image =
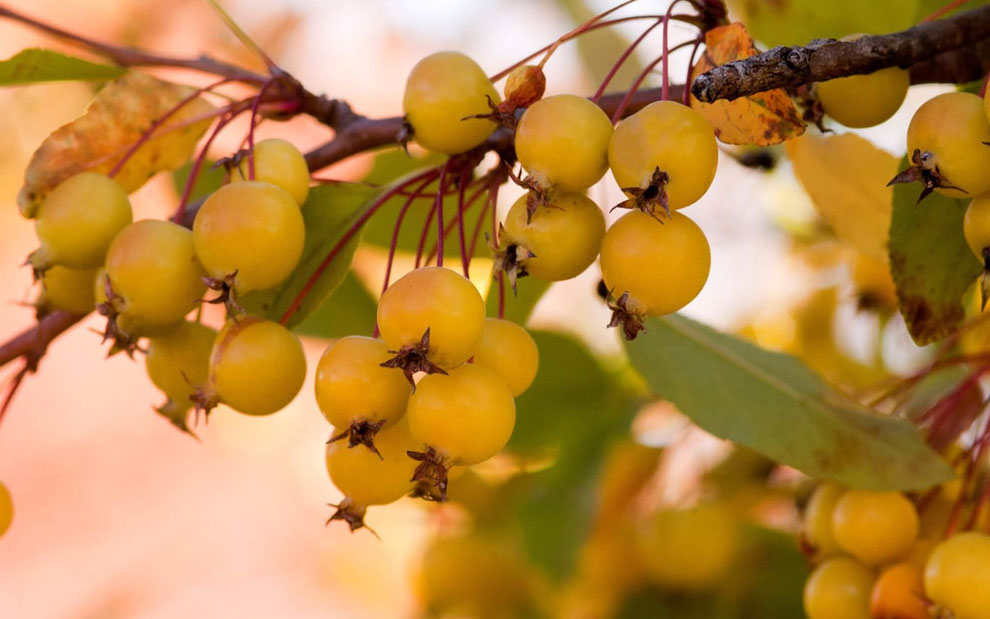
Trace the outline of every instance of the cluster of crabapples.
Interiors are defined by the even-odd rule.
[[[546,79],[538,66],[521,66],[508,75],[501,103],[495,88],[478,65],[458,52],[441,52],[424,58],[413,69],[407,81],[404,99],[407,127],[412,138],[425,149],[453,156],[479,146],[502,124],[514,130],[514,154],[528,176],[516,181],[530,191],[513,204],[499,230],[495,251],[495,267],[514,284],[516,278],[527,275],[547,281],[567,280],[581,273],[598,258],[614,315],[611,326],[621,326],[630,340],[643,328],[643,318],[675,312],[693,299],[703,287],[710,269],[710,248],[704,233],[691,219],[676,211],[697,201],[706,192],[715,175],[718,154],[713,129],[697,111],[673,101],[654,102],[615,126],[601,108],[589,99],[567,93],[542,98]],[[609,168],[628,199],[619,206],[632,210],[606,230],[602,209],[585,195],[586,190],[600,180]]]
[[[957,497],[959,485],[951,483],[915,500],[902,493],[845,489],[830,483],[823,483],[816,488],[804,510],[803,543],[817,565],[805,585],[804,606],[809,619],[935,619],[942,616],[960,619],[987,619],[990,615],[990,594],[985,585],[990,579],[990,535],[974,530],[945,535]]]

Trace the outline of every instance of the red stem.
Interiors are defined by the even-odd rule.
[[[184,218],[186,208],[193,188],[208,151],[212,143],[224,127],[235,118],[238,112],[230,112],[227,116],[220,119],[209,137],[203,146],[192,166],[177,209],[171,219],[173,222],[181,224]]]
[[[465,278],[469,278],[469,272],[470,258],[467,251],[464,220],[465,204],[465,186],[467,183],[467,173],[462,170],[459,181],[458,204],[457,224],[459,237],[459,245],[463,274]]]
[[[419,181],[436,172],[434,167],[417,175],[398,186],[394,187],[379,197],[345,232],[316,268],[281,318],[279,322],[285,326],[299,308],[302,302],[339,252],[377,210],[404,187]]]
[[[480,188],[465,201],[465,211],[471,207],[485,190],[485,186]],[[457,220],[445,225],[444,238],[447,239],[458,224]],[[425,262],[429,263],[436,256],[437,248],[436,243],[426,256]]]
[[[953,0],[920,21],[919,24],[936,20],[952,10],[966,4],[969,0]]]
[[[592,102],[597,103],[600,98],[604,93],[608,85],[631,54],[652,30],[666,20],[662,19],[655,22],[646,29],[622,54],[606,76],[591,99]]]
[[[152,124],[140,137],[114,166],[107,175],[112,179],[141,146],[151,138],[157,129],[161,127],[165,122],[185,106],[190,103],[201,95],[231,81],[229,78],[225,78],[206,86],[198,89],[175,105],[175,106],[153,122]]]
[[[438,189],[434,205],[436,213],[438,235],[437,246],[437,255],[436,266],[443,267],[444,251],[444,241],[445,231],[443,214],[444,206],[443,202],[444,194],[444,186],[446,174],[450,165],[450,159],[441,168],[438,184]]]
[[[248,154],[249,180],[255,180],[254,136],[257,123],[257,116],[260,103],[264,94],[274,81],[274,77],[266,81],[260,88],[255,98],[251,108],[250,124],[247,136],[248,148],[249,156]]]
[[[630,103],[633,97],[645,79],[656,66],[668,55],[688,45],[695,44],[698,40],[693,40],[679,44],[672,48],[665,54],[655,60],[646,67],[642,71],[635,81],[633,85],[623,98],[617,107],[612,117],[612,123],[615,124],[623,117],[623,114]]]
[[[662,30],[662,87],[661,100],[665,101],[669,99],[669,82],[668,59],[671,50],[668,49],[668,28],[673,9],[681,0],[673,0],[666,11]]]
[[[691,80],[691,76],[694,66],[694,61],[697,53],[703,41],[699,38],[694,43],[688,64],[687,72],[687,76],[684,83],[685,85],[682,96],[682,102],[685,106],[689,106],[691,94],[690,88]]]
[[[391,239],[382,289],[382,294],[388,289],[395,254],[397,249],[398,239],[402,224],[407,213],[412,204],[416,199],[419,193],[431,182],[436,179],[436,175],[432,175],[425,178],[422,183],[414,189],[400,209]]]

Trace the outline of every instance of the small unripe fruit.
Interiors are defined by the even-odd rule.
[[[805,541],[814,548],[818,557],[826,557],[838,553],[840,550],[833,534],[832,521],[835,505],[844,493],[845,489],[830,483],[821,483],[811,496],[805,508],[803,520],[803,533]]]
[[[532,337],[524,327],[507,320],[487,317],[478,349],[474,356],[474,364],[490,369],[503,379],[514,397],[526,391],[532,383],[537,373],[539,362],[539,351]]]
[[[870,610],[870,598],[874,581],[873,573],[866,567],[854,559],[844,556],[838,556],[829,559],[817,567],[806,582],[803,595],[803,603],[808,619],[871,619]]]
[[[95,294],[94,287],[97,269],[71,269],[66,267],[54,266],[43,273],[41,278],[42,290],[35,302],[36,307],[41,315],[52,311],[59,310],[80,314],[87,314],[95,308]]]
[[[274,138],[264,140],[255,144],[253,152],[254,166],[254,180],[266,182],[279,187],[289,193],[300,207],[305,202],[309,192],[310,174],[304,156],[292,143],[281,139]],[[232,183],[250,180],[250,160],[253,155],[249,154],[244,157],[237,171],[230,175]]]
[[[935,603],[952,612],[957,619],[990,619],[990,588],[986,587],[990,579],[990,536],[977,532],[964,532],[955,535],[936,546],[929,559],[924,574],[925,594]]]
[[[909,499],[899,492],[875,492],[859,490],[848,490],[837,502],[834,509],[832,522],[835,539],[841,549],[869,565],[875,565],[898,558],[908,552],[918,537],[919,519],[916,509]]]
[[[186,429],[185,420],[186,414],[193,406],[192,398],[198,386],[203,384],[208,380],[210,355],[217,335],[216,330],[199,323],[186,321],[167,334],[149,339],[145,361],[147,371],[152,383],[166,395],[169,401],[157,410],[181,429]]]

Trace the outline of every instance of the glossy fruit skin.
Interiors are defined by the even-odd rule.
[[[957,619],[990,619],[990,588],[986,587],[990,579],[990,536],[976,532],[963,532],[955,535],[936,546],[929,559],[924,576],[925,591],[929,599],[952,611]]]
[[[272,138],[256,143],[253,152],[255,173],[254,180],[270,183],[288,192],[299,206],[306,202],[309,192],[310,173],[302,153],[291,143],[283,139]],[[250,155],[242,160],[237,172],[231,174],[231,183],[244,182],[250,180]]]
[[[35,303],[42,313],[59,310],[80,314],[86,314],[93,310],[95,305],[94,285],[96,276],[96,269],[74,269],[58,266],[54,266],[44,272],[41,279],[42,289]]]
[[[803,533],[805,541],[816,549],[816,557],[825,557],[839,553],[840,549],[835,539],[832,527],[832,521],[835,505],[844,493],[845,489],[834,484],[825,482],[819,485],[812,494],[804,510],[803,523]]]
[[[909,499],[899,492],[875,492],[859,490],[849,490],[837,501],[833,514],[833,532],[840,548],[868,565],[875,565],[898,558],[909,551],[917,539],[919,530],[919,519],[916,509]]]
[[[480,344],[474,356],[473,363],[491,370],[504,380],[514,398],[529,388],[536,376],[539,365],[539,351],[532,337],[525,328],[509,320],[493,318],[486,318]]]
[[[511,393],[503,380],[491,370],[474,364],[464,364],[451,370],[448,375],[430,374],[422,378],[410,399],[406,414],[411,435],[425,445],[432,447],[453,464],[472,465],[486,460],[500,451],[508,441],[515,423],[515,404]]]
[[[41,246],[29,259],[36,268],[42,269],[55,264],[77,269],[99,268],[114,237],[132,221],[132,211],[126,191],[106,175],[89,172],[83,172],[67,179],[54,188],[36,213],[36,230]]]
[[[0,537],[2,537],[10,527],[13,517],[13,504],[8,488],[0,481]]]
[[[611,121],[598,105],[583,97],[569,94],[562,94],[541,99],[530,106],[522,115],[515,132],[515,151],[522,166],[544,188],[552,187],[564,192],[581,192],[601,179],[608,167],[608,147],[613,131]]]
[[[375,437],[375,444],[381,456],[361,446],[349,447],[346,441],[340,440],[329,443],[326,448],[326,466],[331,479],[335,486],[355,504],[361,507],[390,504],[412,491],[414,485],[411,481],[417,462],[407,456],[407,451],[421,451],[423,446],[412,438],[405,423],[400,422],[377,433]]]
[[[740,548],[740,533],[738,523],[727,507],[717,504],[703,504],[690,509],[665,509],[658,512],[644,525],[637,548],[640,552],[639,558],[655,582],[669,589],[695,591],[717,585],[721,578],[731,566]]]
[[[484,301],[471,282],[452,270],[440,267],[426,267],[413,270],[389,286],[380,299],[377,318],[382,338],[389,350],[398,351],[403,347],[418,345],[426,329],[430,328],[430,341],[429,360],[445,369],[453,368],[468,360],[475,352],[481,339],[485,316]]]
[[[155,220],[141,220],[130,225],[117,235],[106,254],[105,276],[109,277],[113,291],[120,299],[113,304],[120,315],[119,326],[131,335],[153,335],[181,321],[200,302],[207,288],[202,279],[205,274],[196,257],[193,247],[193,235],[189,230],[171,222]],[[105,300],[105,287],[98,276],[96,287],[97,301]]]
[[[932,153],[934,157],[934,163],[949,183],[965,191],[936,187],[935,192],[957,199],[974,198],[990,191],[990,148],[982,143],[990,141],[990,129],[981,99],[977,95],[963,92],[952,92],[939,95],[926,102],[919,108],[910,122],[907,134],[907,151],[909,158],[915,150]]]
[[[496,128],[496,124],[486,119],[464,119],[471,116],[492,113],[487,97],[497,104],[500,98],[493,85],[484,72],[472,59],[458,52],[442,51],[423,58],[413,68],[407,79],[403,101],[405,117],[413,129],[413,139],[427,150],[447,154],[461,153],[481,144]]]
[[[336,341],[323,353],[316,370],[315,389],[317,404],[329,422],[336,428],[345,430],[354,422],[366,421],[373,423],[385,421],[385,427],[391,427],[404,416],[411,388],[402,373],[379,365],[394,356],[389,353],[384,342],[373,338],[358,336],[347,336]]]
[[[711,259],[710,248],[703,232],[693,221],[679,213],[673,213],[669,220],[665,218],[662,224],[651,216],[634,210],[616,221],[606,233],[601,247],[601,267],[605,283],[615,300],[628,291],[630,310],[641,315],[654,316],[675,312],[695,298],[707,281]]]
[[[964,235],[971,250],[978,260],[984,261],[983,251],[990,246],[990,195],[976,197],[970,202],[965,213],[963,224]]]
[[[672,101],[660,101],[649,105],[620,123],[616,128],[609,143],[608,154],[609,164],[620,188],[638,187],[645,188],[649,186],[656,167],[668,174],[669,180],[665,187],[670,209],[680,209],[697,201],[707,190],[715,176],[718,158],[718,150],[713,130],[706,120],[699,113],[688,107]]]
[[[851,128],[862,128],[875,126],[887,120],[895,114],[905,99],[910,83],[909,71],[898,67],[890,67],[865,75],[857,75],[816,83],[816,94],[824,109],[825,113],[840,123]],[[864,35],[854,35],[842,38],[843,42],[855,40]]]
[[[605,219],[599,207],[591,200],[580,194],[571,193],[555,195],[551,204],[538,206],[530,221],[527,223],[527,197],[523,196],[514,203],[507,215],[504,225],[504,234],[500,241],[501,245],[516,244],[524,247],[535,256],[519,261],[531,276],[547,281],[561,281],[577,276],[593,263],[600,250],[605,231]]]
[[[186,411],[193,406],[190,397],[195,391],[197,386],[205,383],[208,379],[210,355],[217,336],[216,330],[200,323],[185,321],[172,331],[162,336],[149,338],[145,360],[146,369],[153,384],[163,392],[178,406],[183,406]]]
[[[305,379],[306,363],[302,346],[298,338],[283,326],[275,322],[249,317],[235,322],[230,320],[220,332],[211,351],[209,381],[221,401],[238,412],[257,416],[275,413],[289,404],[299,392]]]
[[[927,607],[924,590],[922,569],[910,563],[897,563],[884,570],[875,583],[872,590],[870,604],[871,616],[875,619],[934,619]]]
[[[271,288],[285,280],[294,269],[301,255],[305,238],[305,226],[299,207],[290,194],[275,185],[259,181],[244,181],[223,186],[204,202],[194,221],[193,232],[196,254],[209,275],[220,280],[236,271],[235,290],[240,293]]]
[[[870,619],[870,601],[874,580],[872,571],[854,559],[846,556],[837,556],[827,560],[816,568],[807,581],[803,593],[803,603],[808,619]]]

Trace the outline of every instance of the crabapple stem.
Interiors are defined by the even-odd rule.
[[[601,21],[605,17],[614,12],[619,10],[637,0],[627,0],[604,12],[599,14],[560,37],[548,47],[544,56],[539,63],[538,66],[542,69],[551,56],[561,44],[585,32],[596,23]]]
[[[407,213],[412,204],[429,183],[436,179],[436,174],[426,177],[421,184],[416,187],[410,194],[398,213],[396,223],[393,230],[393,234],[390,243],[382,289],[382,294],[388,288],[390,281],[390,277],[394,259],[397,248],[398,239],[402,224]]]
[[[440,171],[438,182],[438,188],[434,205],[436,213],[438,235],[437,244],[437,257],[436,264],[439,268],[443,266],[444,250],[444,240],[445,232],[443,214],[444,182],[445,184],[446,174],[450,165],[450,158],[444,164]]]
[[[302,302],[339,252],[375,213],[384,204],[404,188],[429,176],[436,173],[436,168],[431,168],[390,189],[377,198],[351,225],[341,236],[307,280],[280,319],[281,325],[286,325],[299,308]]]
[[[952,1],[938,9],[923,19],[918,22],[920,23],[924,23],[936,20],[938,19],[947,13],[967,3],[970,0],[952,0]]]
[[[122,169],[125,164],[137,151],[143,144],[147,142],[160,127],[170,118],[184,107],[203,94],[231,81],[229,78],[224,78],[211,84],[196,90],[154,121],[151,125],[129,149],[107,174],[111,179]]]
[[[459,239],[459,247],[461,258],[462,268],[464,277],[469,278],[469,268],[470,260],[467,249],[464,220],[465,204],[465,186],[467,183],[467,172],[462,170],[459,177],[457,223]],[[478,193],[480,196],[481,189]]]
[[[506,298],[504,279],[504,271],[499,271],[498,276],[498,318],[503,320],[505,313],[505,296]]]
[[[255,128],[257,124],[258,109],[263,96],[268,89],[274,82],[274,78],[270,78],[261,86],[252,104],[249,128],[247,136],[249,180],[255,180],[255,167],[254,142]],[[266,55],[266,58],[270,62]]]
[[[626,92],[620,102],[616,107],[611,119],[613,124],[617,123],[623,116],[626,109],[639,89],[645,79],[661,61],[671,53],[679,49],[688,45],[694,44],[697,40],[692,40],[677,45],[670,49],[662,56],[657,58],[643,69],[628,92]],[[663,95],[661,90],[661,100],[663,100]]]
[[[482,186],[465,201],[465,209],[469,209],[476,201],[479,196],[485,191],[486,187]],[[444,239],[448,238],[457,224],[459,223],[456,220],[446,225],[444,232]],[[436,255],[437,247],[434,243],[434,246],[426,256],[425,262],[429,263]]]
[[[598,89],[592,97],[591,101],[597,103],[603,94],[608,85],[631,54],[654,28],[661,24],[666,22],[666,18],[661,18],[652,24],[634,41],[627,48],[610,70],[603,80]]]
[[[701,37],[694,42],[688,63],[687,70],[687,75],[685,79],[685,84],[690,84],[691,76],[694,66],[694,60],[702,42]],[[688,107],[690,104],[690,100],[691,92],[689,88],[683,88],[682,93],[682,103]]]
[[[434,204],[431,205],[427,217],[426,221],[422,229],[417,247],[414,266],[415,268],[419,268],[424,255],[425,246],[427,237],[432,226],[433,219],[437,210],[434,197]]]
[[[681,0],[673,0],[668,7],[663,21],[662,36],[662,89],[661,100],[665,101],[669,99],[669,81],[668,60],[670,51],[668,47],[668,26],[671,19],[673,9]]]
[[[178,207],[171,220],[176,223],[181,223],[184,218],[186,209],[194,186],[210,146],[220,132],[236,115],[232,111],[218,121],[213,131],[201,149],[199,154],[191,167]]]

